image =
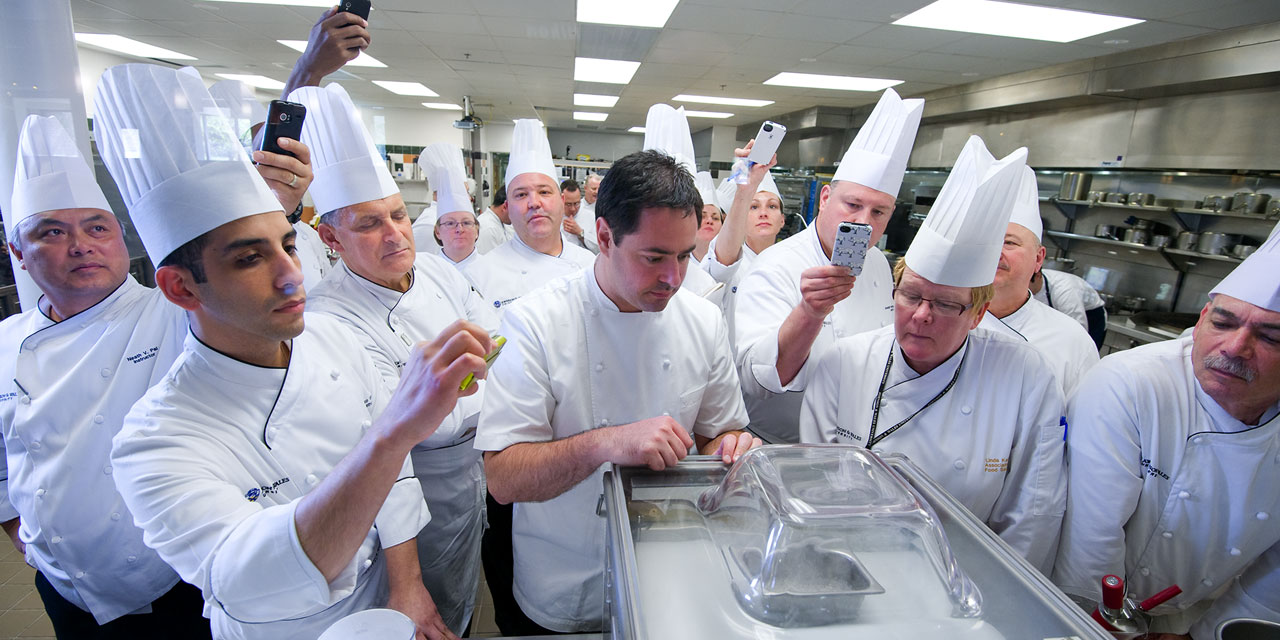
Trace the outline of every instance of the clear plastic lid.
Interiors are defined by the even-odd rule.
[[[946,594],[950,617],[969,618],[981,616],[981,597],[975,584],[959,569],[937,516],[915,490],[871,452],[861,448],[836,445],[765,446],[744,454],[719,485],[702,493],[697,503],[727,566],[734,594],[743,610],[757,620],[780,627],[806,627],[860,621],[864,610],[897,615],[937,615],[937,606],[927,606],[930,594]],[[875,575],[887,566],[920,568],[911,587],[905,587],[900,575]],[[911,611],[910,602],[919,602],[920,611]],[[892,555],[893,563],[882,561]]]

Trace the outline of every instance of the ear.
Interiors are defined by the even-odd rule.
[[[27,270],[26,266],[23,260],[22,252],[15,247],[12,243],[7,243],[10,254],[14,256],[17,260],[22,270]]]
[[[173,266],[162,266],[156,270],[154,278],[157,286],[168,300],[183,309],[189,311],[197,310],[202,307],[198,294],[195,289],[195,283],[189,270],[183,267]]]
[[[1036,267],[1035,272],[1039,272],[1044,262],[1047,252],[1046,248],[1042,244],[1037,251],[1036,263]]]
[[[601,254],[608,256],[614,246],[614,242],[612,236],[612,232],[606,220],[602,217],[597,217],[595,221],[597,226],[596,233],[596,237],[599,249]]]
[[[317,232],[326,246],[336,252],[341,252],[343,249],[341,243],[337,237],[334,228],[330,225],[323,223],[317,224]]]
[[[831,184],[828,183],[822,187],[819,197],[819,203],[818,212],[822,211],[832,192]]]

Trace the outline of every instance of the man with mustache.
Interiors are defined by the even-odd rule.
[[[1275,229],[1266,243],[1212,290],[1191,335],[1110,355],[1087,373],[1068,408],[1069,499],[1053,581],[1088,608],[1100,599],[1100,579],[1108,573],[1123,577],[1131,594],[1142,599],[1176,583],[1183,593],[1153,611],[1152,632],[1210,638],[1221,621],[1241,616],[1280,621],[1280,424],[1280,235]]]

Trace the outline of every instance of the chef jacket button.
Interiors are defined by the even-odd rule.
[[[1166,539],[1170,539],[1173,537],[1173,533],[1170,531],[1164,531],[1161,535],[1163,536],[1162,537]]]
[[[35,496],[37,497],[41,497],[46,494],[46,490],[42,488],[35,490]]]
[[[51,538],[51,542],[55,544],[57,544],[61,542],[63,537],[56,535]]]
[[[1213,586],[1213,582],[1209,579],[1205,579],[1201,581],[1204,586],[1207,587],[1211,587]]]
[[[85,571],[78,571],[74,574],[74,578],[78,579],[82,579],[85,575]]]
[[[956,460],[954,463],[954,467],[958,470],[964,470],[966,466],[964,462],[960,460]]]
[[[306,477],[306,481],[308,485],[314,485],[318,483],[318,477],[314,474],[308,474]]]
[[[33,441],[30,445],[31,450],[38,450],[42,448],[42,443],[39,441]]]
[[[100,414],[94,416],[93,421],[96,424],[102,424],[104,421],[104,416]]]
[[[527,275],[528,274],[528,270],[521,270],[521,274],[523,275]]]
[[[1256,515],[1256,519],[1262,521],[1266,521],[1269,517],[1269,513],[1260,511]]]
[[[121,518],[121,514],[117,512],[113,512],[110,517],[112,521],[119,521]]]
[[[971,407],[967,405],[961,407],[961,413],[964,415],[970,415],[972,411]]]
[[[364,568],[366,568],[370,567],[373,563],[374,562],[370,559],[366,559],[363,564]]]
[[[1139,571],[1141,575],[1146,576],[1150,575],[1150,569],[1147,567],[1141,567]]]
[[[1231,548],[1228,553],[1232,556],[1240,556],[1241,554],[1241,550],[1237,548]]]
[[[111,373],[111,369],[107,368],[102,368],[104,369],[101,369],[100,373],[102,377],[106,378],[110,377]]]
[[[336,380],[340,377],[340,373],[337,369],[330,371],[330,375],[331,379]]]
[[[599,315],[599,313],[597,309],[592,309],[590,312],[591,316],[595,317]]]
[[[1197,445],[1202,443],[1203,439],[1203,436],[1197,436],[1192,438],[1192,443]]]
[[[1190,493],[1184,490],[1179,492],[1178,497],[1181,499],[1188,499],[1191,495]]]
[[[103,468],[103,473],[107,475],[111,475],[112,473],[112,466],[110,465],[105,465]]]
[[[669,370],[671,366],[671,364],[670,360],[664,360],[662,364],[662,368],[665,370]]]
[[[604,367],[604,363],[597,363],[595,366],[595,371],[599,372],[603,371]]]
[[[29,396],[24,395],[20,400],[20,403],[24,405],[29,405],[31,401]]]
[[[268,437],[274,439],[278,432],[278,428],[272,427],[267,430]]]
[[[602,420],[598,422],[598,427],[602,428],[608,426],[608,420]]]
[[[365,420],[361,422],[361,430],[363,431],[367,431],[367,430],[371,425],[371,421],[369,420]]]
[[[138,558],[134,555],[128,555],[126,559],[128,563],[136,563],[137,559]]]

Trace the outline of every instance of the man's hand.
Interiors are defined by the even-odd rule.
[[[286,214],[291,214],[301,202],[314,177],[311,167],[309,148],[302,142],[281,136],[277,141],[281,148],[294,153],[296,157],[259,150],[253,151],[252,156],[258,171],[277,198]]]
[[[719,455],[725,464],[731,464],[735,462],[749,450],[763,445],[762,440],[744,431],[732,431],[723,434],[710,442],[700,451],[705,455]]]
[[[577,223],[575,218],[565,216],[562,224],[564,231],[574,236],[581,238],[583,235],[583,231],[580,225]]]
[[[392,590],[387,606],[408,616],[415,624],[417,628],[416,639],[421,640],[456,640],[456,636],[450,631],[443,621],[433,600],[424,585],[419,581],[416,586],[406,585]]]
[[[459,397],[471,395],[478,389],[478,385],[469,385],[466,391],[459,390],[462,380],[469,374],[474,374],[477,379],[484,379],[486,372],[485,355],[494,348],[493,341],[482,327],[469,322],[459,320],[450,325],[431,342],[422,342],[415,345],[401,374],[400,382],[378,420],[379,428],[387,431],[386,435],[410,447],[430,436],[453,409]]]
[[[20,525],[20,518],[14,518],[0,524],[0,525],[9,536],[15,548],[19,554],[25,556],[25,545],[21,540],[19,535]]]
[[[296,62],[282,95],[286,96],[300,86],[318,86],[324,77],[338,70],[356,57],[372,43],[367,21],[351,13],[339,12],[335,6],[324,12],[311,31],[306,49]]]
[[[801,274],[800,288],[802,295],[801,307],[805,314],[814,319],[822,319],[829,315],[837,303],[849,297],[856,280],[855,276],[850,275],[848,268],[832,265],[825,265],[806,269]]]
[[[609,461],[622,465],[635,466],[646,466],[656,471],[675,465],[687,455],[694,442],[687,430],[670,416],[662,416],[609,428]]]

